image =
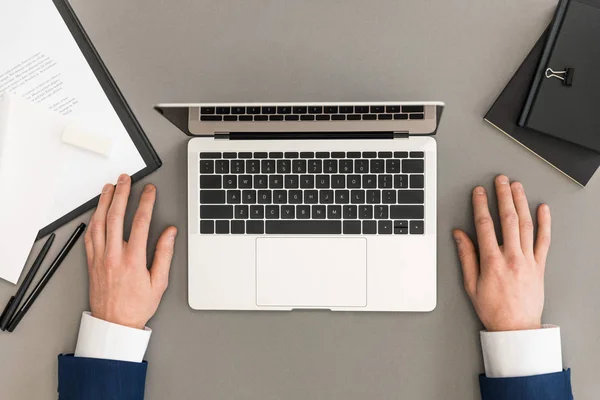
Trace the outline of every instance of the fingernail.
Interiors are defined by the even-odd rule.
[[[551,212],[550,211],[550,209],[549,205],[545,204],[543,205],[542,206],[542,212],[547,213]]]
[[[155,188],[154,185],[151,184],[147,184],[144,188],[144,192],[149,193],[153,191],[154,191]]]
[[[460,238],[458,234],[454,233],[453,236],[454,239],[457,245],[460,244]]]
[[[175,240],[176,237],[178,232],[177,229],[172,229],[170,233],[168,238],[171,242]]]
[[[107,184],[103,187],[102,192],[104,194],[109,193],[112,189],[113,185],[109,184]]]
[[[498,182],[501,184],[508,184],[509,182],[509,181],[508,177],[504,175],[500,175],[498,178]]]
[[[476,187],[474,191],[476,195],[481,195],[485,194],[485,189],[483,187],[479,186],[477,187]]]
[[[123,175],[120,175],[118,179],[118,183],[120,183],[122,184],[127,182],[129,178],[129,176],[125,174],[121,174]]]
[[[514,182],[513,185],[513,189],[517,191],[522,191],[523,189],[523,185],[519,182]]]

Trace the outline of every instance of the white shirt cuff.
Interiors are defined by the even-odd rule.
[[[542,329],[504,332],[492,332],[482,331],[480,334],[486,377],[491,378],[521,377],[553,373],[562,371],[562,360],[560,327],[545,324]]]
[[[81,321],[80,329],[75,354],[76,357],[80,357],[104,359],[133,362],[142,362],[149,342],[152,331],[148,328],[141,330],[128,327],[108,322],[94,317],[88,312],[84,312]]]

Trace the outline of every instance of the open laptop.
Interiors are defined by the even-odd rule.
[[[324,309],[339,311],[432,311],[436,304],[436,142],[433,137],[437,131],[444,104],[435,102],[315,103],[161,104],[155,108],[185,133],[195,137],[188,142],[187,159],[188,177],[189,305],[196,310],[269,310]]]

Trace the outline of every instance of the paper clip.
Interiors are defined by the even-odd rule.
[[[562,80],[564,86],[572,86],[573,82],[574,72],[575,72],[574,68],[567,68],[563,71],[555,71],[550,68],[547,68],[545,74],[546,78],[550,79],[551,78],[556,78]]]

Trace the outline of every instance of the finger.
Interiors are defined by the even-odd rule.
[[[473,243],[466,233],[460,230],[454,230],[453,235],[457,245],[458,255],[462,266],[464,283],[465,290],[470,297],[473,297],[476,293],[477,283],[479,276],[479,265],[475,247]]]
[[[92,241],[94,249],[94,256],[99,256],[104,254],[106,242],[106,226],[107,214],[113,198],[114,188],[112,184],[106,184],[103,188],[96,211],[92,216],[90,226],[88,229],[91,233]]]
[[[494,255],[500,252],[494,228],[494,224],[489,211],[488,200],[486,192],[483,187],[479,186],[474,189],[473,194],[473,199],[474,217],[478,241],[479,243],[481,255]]]
[[[508,252],[521,252],[521,248],[519,226],[519,218],[515,206],[509,180],[506,176],[500,175],[495,180],[501,226],[502,229],[503,241],[505,248]]]
[[[139,205],[134,217],[131,234],[129,239],[128,246],[132,248],[134,252],[138,252],[143,253],[145,259],[146,250],[148,237],[152,215],[156,197],[156,187],[150,184],[145,186],[140,199]]]
[[[545,265],[551,242],[551,214],[549,206],[543,203],[538,209],[538,229],[537,238],[535,246],[535,258],[538,264]]]
[[[153,262],[150,270],[152,287],[160,297],[162,296],[168,285],[170,267],[174,251],[174,243],[177,233],[177,229],[174,227],[168,227],[161,235],[158,240]]]
[[[511,186],[512,193],[519,221],[520,239],[521,247],[524,254],[533,254],[534,238],[534,228],[531,214],[527,198],[522,184],[518,182],[514,182]]]
[[[123,234],[124,218],[131,187],[131,180],[129,176],[124,174],[119,177],[110,208],[107,215],[107,251],[113,251],[118,252],[122,249],[123,239]]]
[[[84,238],[85,247],[86,251],[87,263],[89,269],[93,266],[94,254],[93,242],[91,233],[93,228],[93,214],[91,220],[88,225]]]

